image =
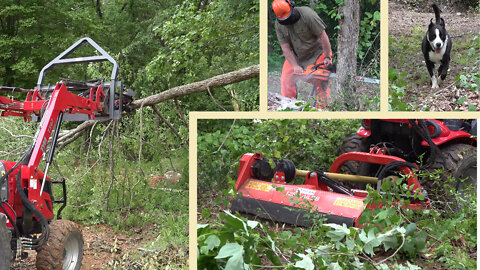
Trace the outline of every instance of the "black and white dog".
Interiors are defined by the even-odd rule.
[[[442,79],[443,81],[446,77],[450,60],[450,53],[452,46],[452,41],[446,30],[444,19],[440,17],[440,11],[437,5],[434,3],[432,7],[435,13],[435,23],[433,23],[431,18],[429,27],[422,43],[422,49],[427,67],[432,83],[432,88],[439,88],[438,82],[438,76]],[[435,64],[439,64],[438,75],[434,71]]]

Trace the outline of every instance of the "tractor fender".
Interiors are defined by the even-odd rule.
[[[444,145],[448,143],[459,143],[468,144],[476,146],[477,142],[476,137],[474,137],[470,134],[466,132],[462,131],[448,131],[445,135],[443,134],[435,138],[432,138],[432,140],[437,146]],[[426,141],[422,141],[421,144],[422,146],[429,147],[429,145]]]

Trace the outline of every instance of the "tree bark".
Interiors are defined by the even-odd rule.
[[[356,74],[357,54],[359,35],[360,2],[359,0],[345,0],[345,5],[340,7],[338,12],[342,14],[342,17],[339,22],[340,28],[338,32],[337,59],[337,65],[336,78],[334,87],[339,91],[349,91],[348,83]]]

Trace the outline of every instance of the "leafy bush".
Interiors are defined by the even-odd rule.
[[[239,160],[246,153],[262,152],[265,157],[289,159],[295,161],[296,168],[321,168],[326,171],[335,158],[337,150],[340,146],[344,138],[355,131],[360,125],[360,120],[308,120],[304,119],[292,120],[260,120],[198,120],[198,129],[197,145],[198,153],[198,180],[199,192],[213,188],[220,190],[228,186],[227,176],[235,175],[237,173]]]

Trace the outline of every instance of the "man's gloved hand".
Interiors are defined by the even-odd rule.
[[[332,64],[332,60],[331,58],[327,56],[327,57],[324,58],[324,64],[328,69]]]

